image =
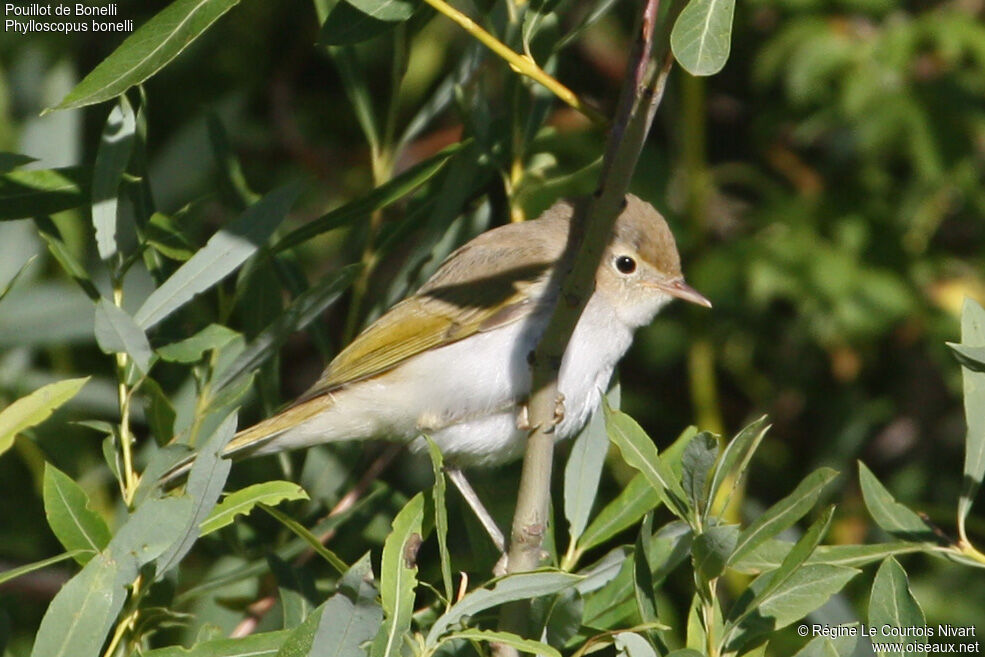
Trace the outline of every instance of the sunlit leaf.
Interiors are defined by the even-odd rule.
[[[147,373],[154,355],[145,333],[128,313],[102,297],[96,304],[94,331],[98,345],[103,352],[109,354],[122,353],[128,355],[141,374]]]
[[[671,45],[675,57],[684,69],[693,75],[704,76],[715,74],[723,68],[730,54],[732,24],[735,0],[690,0],[677,19],[671,34]]]
[[[905,634],[907,628],[926,628],[926,620],[922,609],[910,590],[906,572],[893,557],[888,557],[883,562],[877,572],[871,590],[868,612],[869,624],[881,628],[886,627],[898,630],[885,632],[880,629],[879,640],[886,643],[907,644],[922,643]],[[926,650],[906,650],[898,654],[914,656],[927,654]]]
[[[45,420],[58,408],[77,394],[88,381],[90,377],[65,380],[47,385],[15,401],[0,411],[0,455],[10,448],[16,435],[25,430],[39,424]]]
[[[82,488],[68,476],[50,463],[46,463],[43,484],[43,496],[45,513],[48,523],[56,537],[69,552],[74,552],[76,561],[83,565],[108,544],[111,536],[108,526],[101,516],[90,508],[88,497]]]
[[[121,95],[118,103],[110,112],[105,124],[94,164],[92,186],[92,218],[99,255],[104,260],[108,260],[119,251],[117,239],[118,190],[132,151],[136,128],[136,118],[125,95]]]
[[[384,613],[384,623],[380,630],[378,642],[374,642],[373,653],[385,657],[400,655],[405,635],[410,629],[414,606],[414,591],[417,585],[417,552],[423,540],[422,527],[424,512],[424,496],[419,493],[408,502],[393,520],[391,532],[385,541],[381,563],[380,590]]]
[[[68,168],[50,169],[16,170],[0,175],[0,220],[29,218],[41,215],[48,215],[85,205],[89,196],[90,172],[82,167],[66,167]]]
[[[249,514],[258,504],[275,505],[288,501],[309,499],[307,493],[298,485],[292,482],[282,481],[269,481],[252,485],[234,492],[224,498],[200,524],[201,534],[204,536],[230,524],[235,520],[236,516]]]

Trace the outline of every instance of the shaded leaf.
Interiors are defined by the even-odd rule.
[[[925,550],[924,545],[901,541],[897,542],[862,545],[848,545],[818,546],[806,563],[837,565],[851,567],[858,567],[881,560],[890,555],[911,553]],[[793,546],[792,542],[774,539],[770,539],[741,559],[731,564],[731,568],[740,572],[754,574],[777,568]]]
[[[495,581],[492,588],[481,588],[467,594],[434,622],[425,639],[425,644],[430,647],[434,647],[441,636],[465,617],[507,602],[555,594],[577,583],[580,577],[566,573],[546,570],[508,575]]]
[[[671,46],[675,57],[684,69],[694,76],[707,76],[719,72],[728,60],[731,44],[731,34],[735,0],[690,0],[678,17],[671,34]]]
[[[893,557],[888,557],[883,562],[877,572],[871,590],[868,612],[869,624],[880,627],[887,626],[900,630],[908,628],[921,628],[926,626],[926,619],[920,606],[910,590],[906,572]],[[880,640],[887,643],[905,644],[914,642],[912,636],[906,636],[904,632],[879,632]],[[919,651],[904,651],[899,654],[912,655],[926,655],[926,650]]]
[[[176,0],[127,37],[119,47],[107,57],[76,86],[54,109],[66,109],[98,103],[119,95],[131,87],[141,83],[152,76],[171,61],[223,14],[237,4],[239,0]]]
[[[962,367],[965,415],[967,428],[963,474],[963,484],[958,506],[959,525],[963,536],[964,525],[985,474],[985,371],[977,371],[966,366]],[[962,348],[985,352],[985,309],[969,298],[965,300],[962,316]]]
[[[340,573],[345,573],[350,567],[333,552],[323,545],[321,541],[309,530],[293,519],[274,508],[262,503],[257,503],[258,507],[273,517],[305,541],[315,552]]]
[[[743,428],[728,444],[725,448],[713,471],[707,497],[706,508],[711,509],[713,503],[718,496],[720,490],[731,477],[733,483],[722,507],[727,507],[732,493],[738,485],[742,476],[747,470],[749,462],[769,428],[767,422],[767,416],[764,415]]]
[[[451,633],[442,638],[438,645],[458,639],[463,639],[488,643],[500,643],[515,648],[523,653],[546,657],[561,657],[561,653],[546,643],[525,638],[509,632],[477,629],[466,629]]]
[[[94,163],[92,185],[92,219],[98,251],[101,258],[107,261],[119,251],[117,240],[118,190],[132,151],[136,129],[136,117],[125,95],[121,95],[117,105],[110,111],[104,127]]]
[[[821,635],[816,637],[806,644],[802,649],[795,653],[794,657],[851,657],[854,653],[857,638],[850,635],[840,636],[833,638]]]
[[[27,155],[4,151],[0,151],[0,173],[5,173],[29,163],[37,161],[37,159]]]
[[[71,251],[65,244],[57,227],[48,216],[38,216],[33,219],[41,236],[45,241],[49,251],[63,269],[81,288],[91,300],[97,301],[102,297],[93,283],[89,274]]]
[[[45,514],[49,525],[61,544],[70,552],[74,552],[76,561],[84,565],[97,553],[104,549],[110,541],[111,534],[103,518],[89,507],[89,499],[83,489],[67,475],[49,463],[45,463],[43,486],[43,495]]]
[[[912,541],[937,542],[937,537],[930,526],[917,514],[904,505],[898,503],[892,495],[878,480],[865,464],[859,461],[859,478],[864,501],[871,516],[882,529],[899,538]]]
[[[13,289],[24,273],[35,260],[38,256],[36,254],[29,257],[9,280],[4,283],[0,284],[0,301],[1,303],[11,289]]]
[[[368,553],[347,571],[340,582],[340,592],[333,596],[324,604],[317,630],[314,636],[310,653],[311,657],[364,657],[367,653],[365,646],[378,632],[383,622],[383,609],[376,600],[378,593],[372,583],[372,574]]]
[[[705,511],[710,470],[718,458],[719,446],[718,439],[709,432],[700,432],[690,441],[685,449],[681,459],[682,469],[681,473],[682,485],[693,507],[701,514]]]
[[[718,525],[708,528],[702,533],[694,537],[692,548],[692,554],[695,570],[706,582],[719,576],[724,572],[729,556],[733,553],[739,534],[739,525]]]
[[[100,349],[107,354],[123,353],[128,355],[141,374],[146,374],[150,367],[153,355],[148,339],[142,328],[122,309],[102,297],[96,304],[95,317],[95,336]]]
[[[53,557],[6,570],[0,573],[0,585],[24,575],[47,567],[69,559],[76,559],[84,553],[88,553],[88,550],[78,551],[66,552]],[[90,559],[93,555],[89,554]]]
[[[280,647],[291,633],[290,630],[280,630],[227,639],[227,638],[210,640],[199,643],[189,648],[174,646],[143,652],[144,657],[271,657],[276,656]]]
[[[68,167],[53,169],[19,170],[0,175],[0,220],[20,219],[52,214],[85,205],[89,196],[89,171],[81,167]]]
[[[162,359],[170,362],[189,363],[198,362],[207,351],[221,348],[241,335],[237,332],[219,324],[211,324],[194,335],[181,341],[157,348],[157,353]]]
[[[269,481],[252,485],[234,492],[224,498],[201,523],[200,528],[203,536],[213,532],[232,523],[237,515],[249,514],[258,504],[275,505],[285,501],[302,500],[310,499],[307,494],[299,485],[292,482],[284,481]]]
[[[572,446],[564,472],[564,513],[569,525],[570,539],[576,543],[587,525],[596,496],[609,443],[605,427],[604,415],[600,410],[596,410],[586,425],[576,438]]]
[[[47,385],[15,401],[0,411],[0,455],[10,448],[16,435],[25,430],[39,424],[45,420],[59,407],[76,395],[89,380],[89,377],[61,381]]]
[[[230,274],[261,247],[284,218],[299,193],[297,185],[289,185],[271,192],[218,232],[189,260],[185,263],[148,297],[135,315],[136,322],[146,330],[157,324],[198,294],[207,290]]]
[[[445,596],[450,606],[454,593],[451,570],[451,560],[447,545],[448,525],[448,518],[446,500],[446,490],[447,486],[444,472],[443,457],[439,448],[429,436],[426,437],[433,470],[434,482],[432,489],[435,528],[438,541],[440,563]]]
[[[822,489],[837,476],[837,472],[830,468],[820,468],[804,478],[792,493],[769,508],[744,530],[740,534],[735,550],[729,560],[730,564],[740,560],[763,542],[775,536],[791,526],[808,512],[815,504]]]

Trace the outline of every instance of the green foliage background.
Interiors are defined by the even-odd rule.
[[[688,281],[715,302],[713,312],[674,305],[643,331],[620,369],[622,406],[664,449],[689,425],[730,436],[764,413],[773,425],[752,463],[737,506],[750,521],[822,465],[842,472],[822,498],[839,506],[828,531],[827,544],[865,543],[887,538],[868,516],[855,472],[861,458],[895,496],[953,537],[965,444],[961,369],[944,342],[959,340],[962,297],[985,299],[985,29],[980,2],[899,3],[888,0],[750,0],[736,4],[730,59],[718,75],[697,79],[676,68],[631,188],[666,214],[678,238]],[[214,321],[232,327],[250,342],[309,284],[335,280],[346,264],[363,263],[352,288],[306,331],[293,334],[244,391],[241,427],[301,392],[355,331],[405,294],[456,244],[512,215],[534,217],[557,197],[591,192],[605,135],[573,110],[526,85],[455,25],[425,7],[401,27],[353,48],[315,45],[327,5],[245,0],[130,97],[146,124],[146,178],[162,223],[152,272],[137,268],[121,282],[127,312],[135,314],[158,274],[167,274],[260,197],[301,178],[303,192],[272,241],[372,190],[465,135],[473,140],[412,197],[350,220],[286,252],[276,267],[263,260],[197,299],[151,336],[154,349],[186,338]],[[5,570],[62,552],[44,517],[45,461],[80,484],[95,514],[112,528],[126,513],[101,450],[103,425],[72,425],[71,419],[119,423],[115,362],[96,345],[94,305],[62,269],[31,219],[0,222],[0,289],[35,255],[0,305],[0,399],[5,405],[52,381],[92,375],[81,392],[0,458],[0,566]],[[36,167],[93,166],[111,103],[37,115],[57,103],[120,43],[108,35],[24,35],[0,34],[0,150],[31,155]],[[149,645],[185,644],[226,634],[242,620],[244,607],[273,588],[277,561],[211,596],[181,599],[196,582],[256,562],[291,536],[274,518],[256,512],[198,543],[182,565],[178,601]],[[602,2],[557,4],[530,47],[556,78],[611,116],[621,82],[636,7]],[[298,479],[309,496],[281,508],[310,528],[359,477],[380,450],[354,445],[235,465],[227,491],[265,479]],[[371,550],[375,573],[393,517],[417,491],[431,485],[431,464],[425,460],[389,470],[339,528],[330,548],[350,565]],[[144,389],[132,409],[139,463],[149,459],[168,419],[167,397],[184,417],[229,344],[243,345],[235,335],[201,359],[201,351],[154,366],[157,391]],[[980,624],[985,598],[981,572],[923,555],[899,557],[929,623]],[[76,568],[64,562],[0,586],[0,631],[6,655],[26,655],[51,597]],[[496,556],[456,497],[450,494],[449,547],[454,567],[485,581]],[[88,206],[51,217],[65,249],[90,271],[99,271]],[[504,527],[509,525],[518,467],[476,475],[476,486]],[[826,607],[829,618],[865,618],[875,568],[868,568]],[[661,620],[685,622],[695,582],[678,570],[657,591]],[[613,450],[600,487],[606,501],[626,485],[633,473]],[[439,111],[418,113],[449,74],[475,69]],[[603,6],[609,10],[551,60],[550,47],[581,18]],[[499,28],[510,22],[503,2],[477,2],[462,9]],[[168,3],[120,3],[120,13],[142,26]],[[440,581],[438,549],[431,541],[420,553],[421,579]],[[127,182],[121,212],[139,214],[141,181]],[[772,641],[770,654],[792,654],[802,642],[789,630]],[[985,523],[974,509],[966,524],[972,543],[985,544]],[[594,549],[586,562],[635,537],[625,533]],[[395,60],[407,73],[396,95],[390,83]],[[738,596],[747,583],[724,578],[725,595]],[[91,277],[104,296],[113,286],[104,272]],[[335,577],[324,565],[310,569],[315,583]],[[203,440],[222,418],[218,412],[204,418]],[[270,613],[258,629],[279,629],[280,614]],[[878,570],[888,583],[897,573],[888,561]],[[428,120],[414,133],[404,132],[416,115]],[[367,147],[368,124],[375,124],[377,147]]]

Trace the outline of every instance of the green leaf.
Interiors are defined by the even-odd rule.
[[[102,517],[90,508],[88,497],[82,488],[68,476],[50,463],[45,463],[43,483],[43,495],[45,514],[49,525],[61,544],[70,552],[75,552],[75,559],[84,566],[94,555],[102,550],[108,545],[111,535],[108,527]]]
[[[380,20],[363,12],[344,0],[340,0],[333,6],[321,27],[318,43],[323,46],[344,46],[357,44],[394,29],[396,23]]]
[[[466,629],[450,633],[442,638],[438,645],[459,639],[489,643],[503,644],[514,648],[521,652],[542,657],[561,657],[561,653],[551,646],[543,642],[524,638],[510,632],[475,629]]]
[[[0,303],[7,295],[15,286],[22,276],[36,259],[37,258],[37,254],[30,256],[10,279],[4,283],[0,283]]]
[[[735,489],[746,472],[752,457],[769,428],[767,422],[767,416],[764,415],[745,427],[729,442],[715,466],[708,489],[706,508],[711,509],[713,503],[718,496],[721,488],[731,478],[732,486],[721,508],[726,508]]]
[[[581,578],[575,575],[561,572],[543,570],[509,575],[496,581],[491,589],[481,588],[467,594],[434,622],[425,639],[425,645],[432,648],[437,645],[438,639],[453,626],[457,624],[465,617],[508,602],[555,594],[576,584]]]
[[[49,384],[15,401],[0,411],[0,455],[10,448],[17,434],[44,421],[58,408],[76,395],[88,381],[90,377],[71,379]]]
[[[126,38],[121,45],[84,78],[54,109],[68,109],[98,103],[120,95],[128,89],[145,81],[170,62],[214,22],[236,4],[239,0],[176,0]]]
[[[45,241],[51,254],[62,267],[75,281],[92,301],[97,301],[102,297],[91,279],[89,274],[71,251],[65,244],[57,227],[48,216],[36,216],[34,220],[40,235]]]
[[[718,525],[709,528],[694,538],[692,548],[692,556],[695,570],[706,581],[716,578],[723,574],[729,557],[733,552],[738,539],[739,531],[738,525]]]
[[[293,519],[274,508],[262,503],[257,503],[258,507],[273,517],[307,543],[315,552],[340,573],[345,573],[350,567],[333,552],[323,545],[321,541],[309,530]]]
[[[249,635],[230,639],[225,638],[206,641],[197,644],[190,648],[185,648],[178,646],[172,646],[144,652],[142,657],[273,657],[278,654],[280,647],[291,633],[290,629]]]
[[[633,581],[634,597],[641,621],[645,623],[654,623],[658,622],[656,595],[650,565],[649,549],[652,543],[652,514],[648,514],[642,523],[633,552]]]
[[[797,570],[779,587],[761,599],[755,611],[744,619],[727,644],[727,650],[744,650],[749,648],[765,634],[782,628],[802,618],[827,602],[830,597],[842,590],[846,584],[861,571],[854,569],[820,564],[805,566]],[[768,584],[771,574],[766,574],[754,581],[750,588],[754,596]]]
[[[68,167],[53,169],[19,170],[0,175],[0,220],[20,219],[52,214],[85,205],[89,196],[89,171],[81,167]]]
[[[157,573],[158,579],[178,564],[191,549],[197,539],[205,533],[199,527],[214,508],[222,491],[231,468],[231,461],[222,457],[224,448],[234,435],[238,420],[237,413],[233,412],[225,418],[203,444],[192,465],[185,490],[186,495],[192,500],[192,509],[182,520],[182,526],[175,534],[175,538],[158,563]]]
[[[706,76],[714,74],[721,70],[727,61],[730,53],[732,23],[735,4],[735,0],[690,0],[677,19],[671,34],[671,46],[675,57],[684,69],[694,76]]]
[[[909,542],[898,542],[862,545],[845,545],[819,546],[809,558],[807,563],[837,565],[849,567],[860,567],[883,559],[888,556],[924,551],[926,546]],[[757,574],[777,567],[792,548],[793,543],[786,541],[770,539],[737,562],[731,564],[731,569],[748,574]]]
[[[117,104],[108,115],[94,163],[92,186],[92,218],[98,251],[102,260],[110,260],[118,251],[117,234],[118,190],[132,152],[136,129],[136,117],[125,95],[121,95]]]
[[[275,505],[285,501],[304,500],[310,499],[307,494],[299,485],[292,482],[284,481],[269,481],[252,485],[229,494],[212,511],[201,523],[200,528],[203,536],[213,532],[232,523],[236,516],[249,514],[259,504]]]
[[[890,492],[883,486],[865,464],[859,461],[859,478],[864,501],[869,512],[879,526],[892,535],[903,540],[936,543],[938,538],[931,527],[917,514],[905,506],[897,502]]]
[[[661,503],[660,497],[643,474],[637,473],[614,500],[602,509],[588,527],[578,541],[578,550],[583,552],[603,543],[620,532],[635,524],[647,512]],[[664,453],[664,457],[673,462],[682,452],[690,440],[696,433],[696,429],[692,427],[683,432]]]
[[[412,0],[341,0],[350,4],[362,12],[376,19],[389,22],[402,22],[410,18],[419,6],[419,2]]]
[[[604,415],[600,410],[596,410],[584,428],[576,438],[572,446],[564,472],[564,513],[569,525],[570,541],[577,542],[588,523],[593,505],[595,501],[609,443],[605,427]]]
[[[472,143],[468,140],[447,147],[438,153],[408,169],[388,182],[376,188],[365,196],[340,207],[290,232],[276,243],[272,248],[272,252],[278,252],[295,246],[324,233],[346,225],[358,219],[367,217],[374,212],[387,207],[400,200],[417,189],[441,170],[451,157]]]
[[[294,628],[300,626],[317,605],[321,597],[315,589],[314,578],[301,568],[301,564],[296,567],[286,562],[275,553],[267,553],[266,558],[267,564],[277,583],[278,593],[283,619],[283,628]]]
[[[147,399],[146,408],[146,420],[158,446],[163,447],[169,443],[174,436],[174,426],[176,418],[176,412],[169,397],[155,380],[147,377],[141,385],[141,391]]]
[[[830,468],[820,468],[804,478],[792,493],[769,508],[744,530],[740,534],[735,550],[729,560],[729,564],[739,561],[758,546],[791,526],[808,512],[815,504],[822,489],[837,476],[837,472]]]
[[[682,456],[682,486],[692,505],[700,515],[704,513],[708,496],[707,492],[710,470],[717,460],[719,451],[719,443],[717,438],[709,432],[700,432],[689,442]]]
[[[646,639],[638,634],[631,632],[621,632],[614,635],[614,644],[617,651],[617,655],[624,657],[657,657],[657,654],[652,646]]]
[[[95,336],[100,349],[107,354],[125,353],[129,356],[140,374],[147,374],[154,356],[145,332],[129,314],[103,297],[96,304],[95,317]]]
[[[975,372],[985,372],[985,346],[967,346],[963,344],[953,343],[948,342],[947,345],[954,353],[957,359],[962,366]]]
[[[23,154],[4,151],[0,151],[0,173],[5,173],[29,163],[37,161],[37,159]]]
[[[158,355],[164,360],[171,362],[186,363],[193,363],[199,361],[207,351],[219,349],[240,336],[238,332],[218,324],[211,324],[194,335],[181,341],[157,348]]]
[[[963,539],[965,521],[971,509],[985,473],[985,372],[962,367],[963,378],[964,402],[967,431],[965,446],[964,474],[962,490],[958,505],[958,515],[960,532]],[[965,299],[962,315],[962,348],[974,348],[985,351],[985,309],[970,299]]]
[[[888,557],[881,564],[874,579],[870,596],[868,615],[869,624],[880,627],[887,626],[901,630],[927,626],[923,611],[910,590],[906,572],[894,557]],[[907,644],[913,642],[913,637],[909,637],[902,633],[880,632],[880,640],[887,643]],[[925,655],[927,651],[906,651],[899,654],[912,655]]]
[[[320,316],[323,311],[339,299],[344,291],[351,285],[362,268],[361,265],[355,264],[343,268],[334,275],[323,279],[296,298],[287,309],[255,338],[228,366],[221,368],[214,378],[213,386],[217,393],[234,387],[272,357],[291,334],[304,328]]]
[[[42,560],[6,570],[0,573],[0,585],[31,572],[42,569],[69,559],[76,559],[84,553],[88,553],[90,550],[76,551],[66,552],[59,555]],[[90,559],[93,555],[89,554]]]
[[[148,297],[135,315],[136,322],[146,330],[157,324],[198,294],[207,290],[230,274],[267,242],[272,233],[285,217],[300,191],[296,185],[288,185],[270,193],[248,209],[239,217],[214,235],[189,261],[185,263]]]
[[[817,636],[805,645],[802,649],[795,653],[794,657],[850,657],[854,654],[857,637],[848,634],[834,638],[822,635]]]
[[[343,575],[339,588],[340,592],[326,602],[312,643],[313,649],[309,654],[313,657],[364,657],[367,653],[365,646],[379,631],[383,622],[383,610],[376,600],[378,593],[372,582],[373,577],[368,553]]]
[[[385,619],[378,640],[381,644],[378,653],[375,641],[373,654],[389,657],[400,654],[405,638],[411,627],[418,567],[416,561],[417,553],[422,541],[422,525],[424,513],[424,496],[418,492],[401,510],[393,520],[392,529],[384,544],[381,566],[381,582],[380,589]]]
[[[433,470],[434,482],[432,489],[435,528],[438,541],[441,570],[445,596],[448,605],[450,606],[454,593],[451,569],[451,560],[447,545],[448,523],[446,500],[446,481],[444,472],[443,457],[439,448],[429,436],[425,436],[427,442]]]
[[[619,449],[624,459],[629,465],[643,473],[652,487],[659,493],[664,502],[675,515],[684,520],[690,519],[691,513],[684,490],[672,470],[659,456],[656,446],[634,420],[624,413],[610,409],[604,404],[606,424],[610,439]]]

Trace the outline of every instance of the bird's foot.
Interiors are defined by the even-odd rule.
[[[529,419],[529,407],[527,403],[523,401],[519,406],[516,418],[516,428],[521,431],[529,432],[532,428]]]

